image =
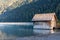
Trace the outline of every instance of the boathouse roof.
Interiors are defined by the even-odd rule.
[[[32,20],[33,21],[49,21],[50,20],[51,21],[53,17],[57,18],[56,17],[55,13],[43,13],[41,14],[35,14]]]

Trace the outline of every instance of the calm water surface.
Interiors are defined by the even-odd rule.
[[[13,39],[17,37],[23,37],[30,36],[41,35],[46,34],[50,34],[55,33],[60,31],[57,30],[48,30],[36,29],[32,28],[35,26],[33,25],[22,25],[24,24],[20,25],[8,25],[10,24],[6,25],[0,24],[0,39]]]

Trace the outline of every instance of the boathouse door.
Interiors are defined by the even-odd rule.
[[[46,22],[36,22],[34,26],[34,28],[45,29],[50,29],[50,27],[48,23]]]

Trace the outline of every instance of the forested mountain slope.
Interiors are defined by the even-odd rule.
[[[55,12],[57,16],[57,18],[60,20],[60,17],[59,16],[60,16],[60,0],[33,0],[31,1],[32,0],[28,1],[28,0],[25,1],[21,3],[20,2],[18,3],[17,1],[14,4],[10,6],[6,9],[6,12],[4,12],[0,15],[0,22],[30,22],[32,20],[33,17],[36,13],[52,13],[52,12]],[[15,5],[13,6],[13,5]],[[19,3],[20,3],[20,4]],[[16,5],[17,5],[17,6]]]

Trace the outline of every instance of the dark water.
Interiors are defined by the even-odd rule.
[[[56,30],[48,30],[36,29],[32,28],[35,26],[31,25],[22,25],[24,24],[20,25],[2,25],[4,24],[0,25],[0,38],[5,39],[3,38],[7,39],[5,38],[10,38],[23,37],[27,37],[25,36],[29,37],[27,36],[33,36],[46,34],[50,34],[55,33],[60,31]]]

